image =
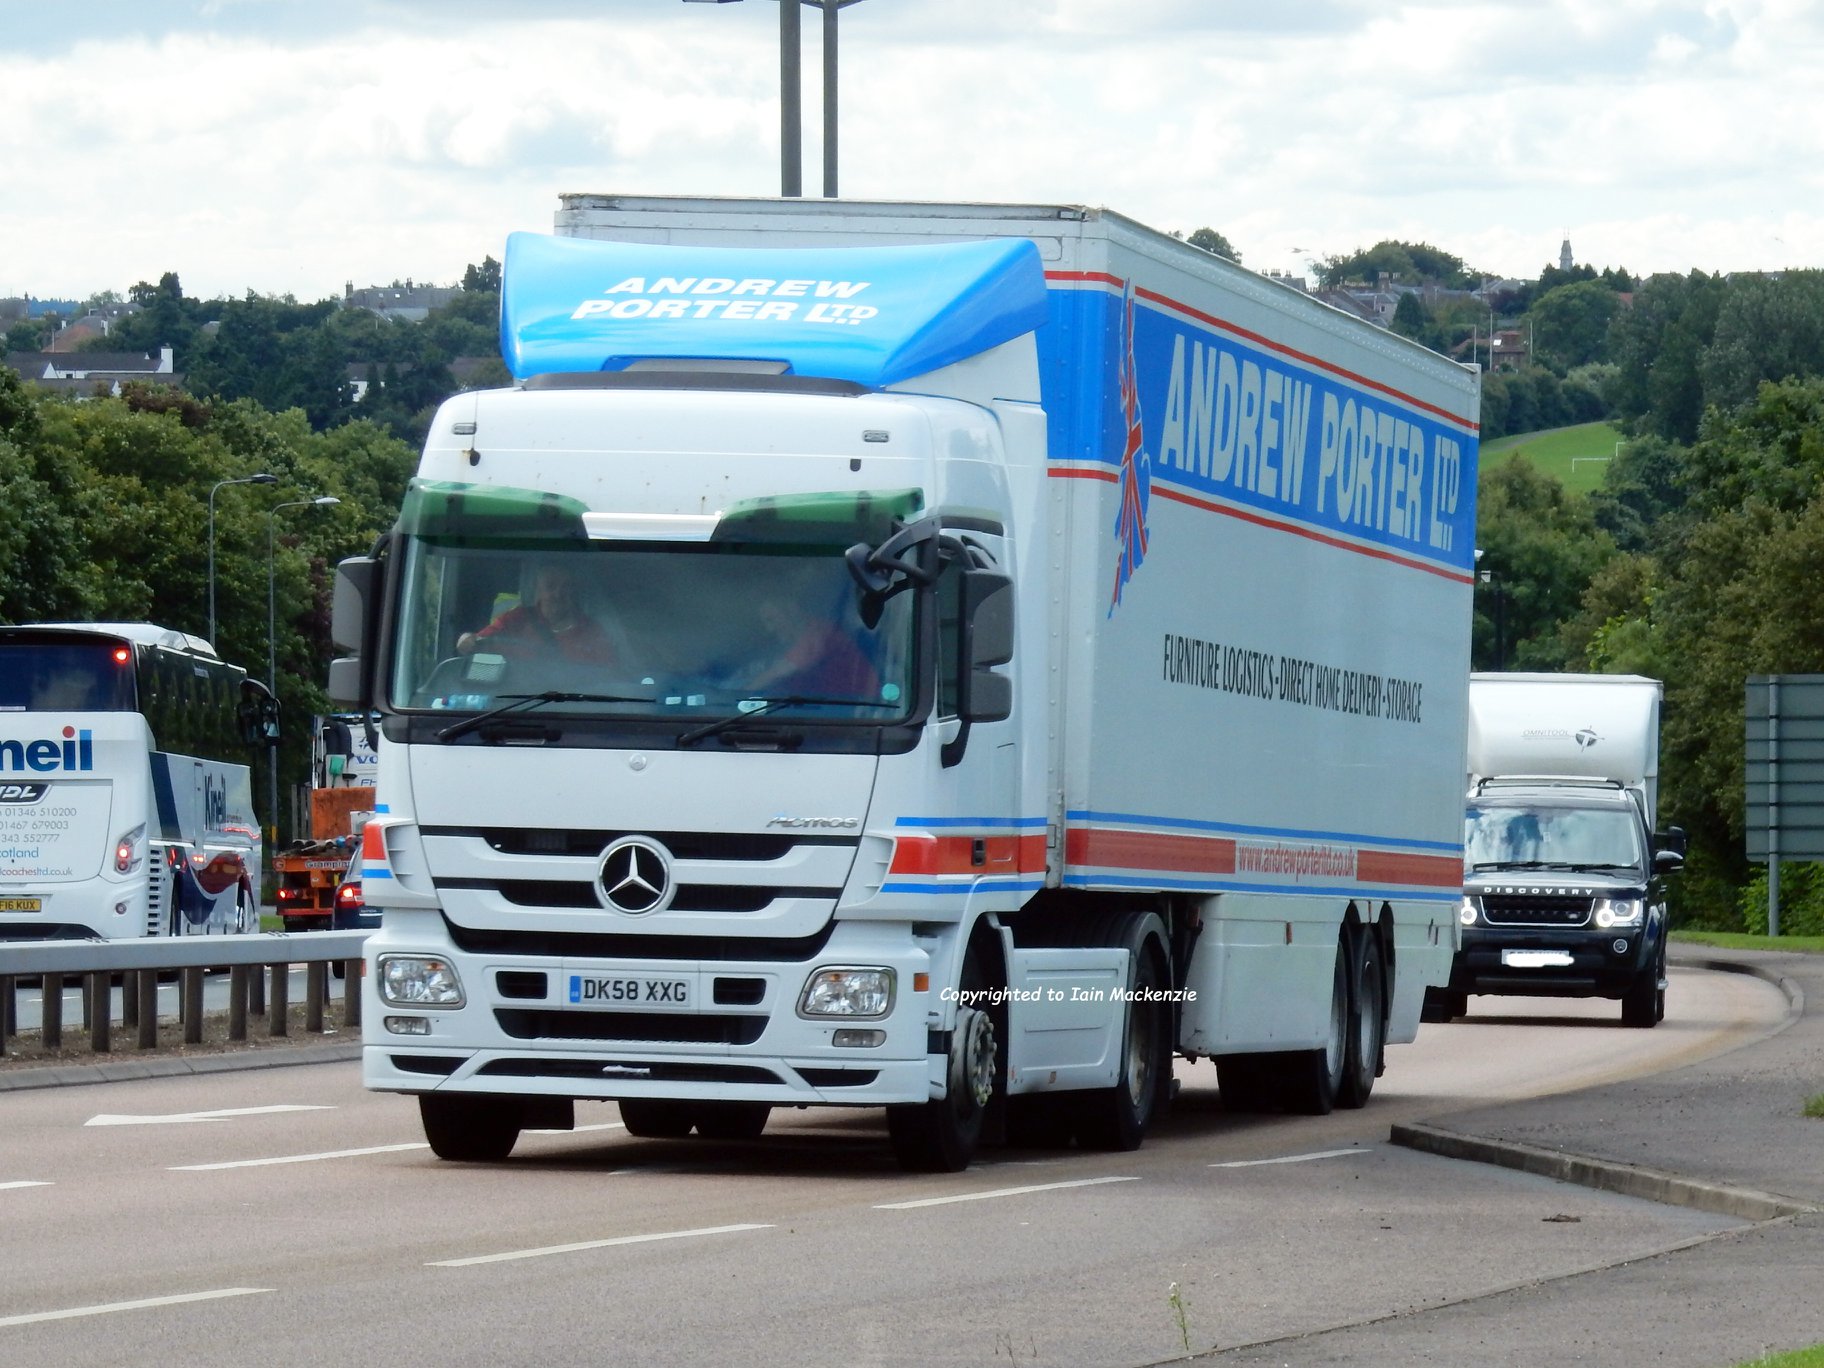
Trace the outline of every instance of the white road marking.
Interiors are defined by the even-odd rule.
[[[875,1210],[905,1210],[971,1201],[984,1200],[1042,1192],[1140,1180],[1134,1176],[1113,1176],[1007,1188],[887,1204],[877,1204]]]
[[[425,1142],[405,1143],[320,1153],[271,1157],[190,1165],[170,1166],[169,1171],[209,1171],[290,1164],[423,1149],[430,1148]]]
[[[275,1289],[255,1288],[228,1288],[204,1292],[166,1296],[47,1312],[25,1314],[0,1318],[0,1327],[37,1323],[220,1299],[270,1292]]]
[[[53,1185],[49,1182],[33,1180],[0,1181],[0,1190],[28,1188]]]
[[[1333,1150],[1250,1161],[1233,1161],[1218,1163],[1213,1163],[1207,1166],[1217,1168],[1236,1168],[1297,1163],[1367,1153],[1373,1147],[1353,1147],[1355,1148]]]
[[[425,1265],[435,1267],[462,1267],[540,1257],[649,1242],[753,1231],[774,1228],[768,1224],[739,1224],[717,1227],[629,1236],[433,1262]]]
[[[315,1110],[332,1110],[334,1106],[312,1105],[276,1104],[267,1106],[171,1114],[100,1114],[85,1122],[85,1126],[109,1126],[163,1124],[184,1124],[242,1116],[275,1114]]]
[[[610,1122],[587,1125],[580,1125],[567,1129],[528,1129],[525,1134],[557,1135],[619,1129],[625,1127],[623,1122]]]

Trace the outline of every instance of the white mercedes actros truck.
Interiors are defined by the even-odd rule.
[[[364,1083],[417,1098],[430,1146],[444,1159],[504,1159],[523,1128],[574,1125],[575,1101],[612,1101],[635,1136],[757,1136],[775,1106],[879,1107],[905,1167],[954,1170],[1000,1140],[1131,1149],[1171,1100],[1174,1058],[1211,1059],[1228,1106],[1321,1112],[1366,1101],[1390,1044],[1414,1038],[1426,989],[1446,985],[1458,941],[1478,404],[1477,373],[1229,262],[1104,210],[1063,207],[568,197],[553,235],[515,234],[505,248],[502,344],[517,384],[444,403],[394,529],[339,577],[332,693],[377,718],[378,786],[361,862],[366,900],[384,915],[367,948]]]

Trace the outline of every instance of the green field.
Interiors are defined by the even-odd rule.
[[[1514,456],[1522,456],[1541,472],[1553,475],[1571,492],[1587,493],[1601,486],[1608,465],[1624,435],[1614,424],[1599,422],[1533,432],[1489,441],[1480,447],[1482,465],[1490,467]]]

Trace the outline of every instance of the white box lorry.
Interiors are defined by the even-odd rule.
[[[1448,985],[1428,994],[1426,1017],[1442,1021],[1465,1013],[1469,994],[1619,998],[1625,1024],[1650,1029],[1664,1016],[1666,926],[1662,877],[1683,865],[1680,832],[1656,833],[1661,682],[1635,675],[1477,673],[1470,682],[1469,774],[1461,945]]]
[[[884,1106],[895,1153],[907,1168],[959,1169],[986,1139],[1134,1147],[1170,1100],[1174,1056],[1213,1058],[1225,1103],[1318,1112],[1366,1100],[1390,1043],[1414,1038],[1426,988],[1444,985],[1457,943],[1478,375],[1272,281],[1104,210],[1064,207],[569,196],[553,236],[515,233],[505,249],[502,342],[516,385],[453,397],[439,411],[395,530],[339,576],[332,693],[378,715],[378,811],[365,829],[364,892],[384,922],[368,943],[364,1083],[417,1097],[427,1138],[442,1158],[500,1159],[524,1128],[572,1125],[575,1100],[613,1100],[635,1136],[757,1136],[774,1106]]]

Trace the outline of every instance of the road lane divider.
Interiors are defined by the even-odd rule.
[[[1209,1167],[1227,1169],[1300,1163],[1368,1153],[1373,1147],[1357,1147],[1307,1153],[1256,1160],[1219,1162],[1211,1163]]]
[[[573,1253],[626,1245],[747,1232],[775,1228],[769,1224],[738,1224],[716,1227],[628,1236],[454,1259],[428,1262],[425,1266],[456,1268]]]
[[[875,1205],[877,1210],[907,1210],[973,1201],[988,1200],[1043,1192],[1127,1182],[1139,1181],[1138,1176],[1109,1176],[1103,1177],[1014,1187]]]
[[[194,1293],[180,1294],[61,1310],[0,1317],[0,1328],[178,1305],[273,1292],[267,1288],[227,1288]]]
[[[395,1144],[308,1154],[269,1157],[188,1165],[170,1166],[168,1171],[183,1171],[200,1172],[302,1163],[425,1149],[430,1148],[426,1142],[408,1142]]]

